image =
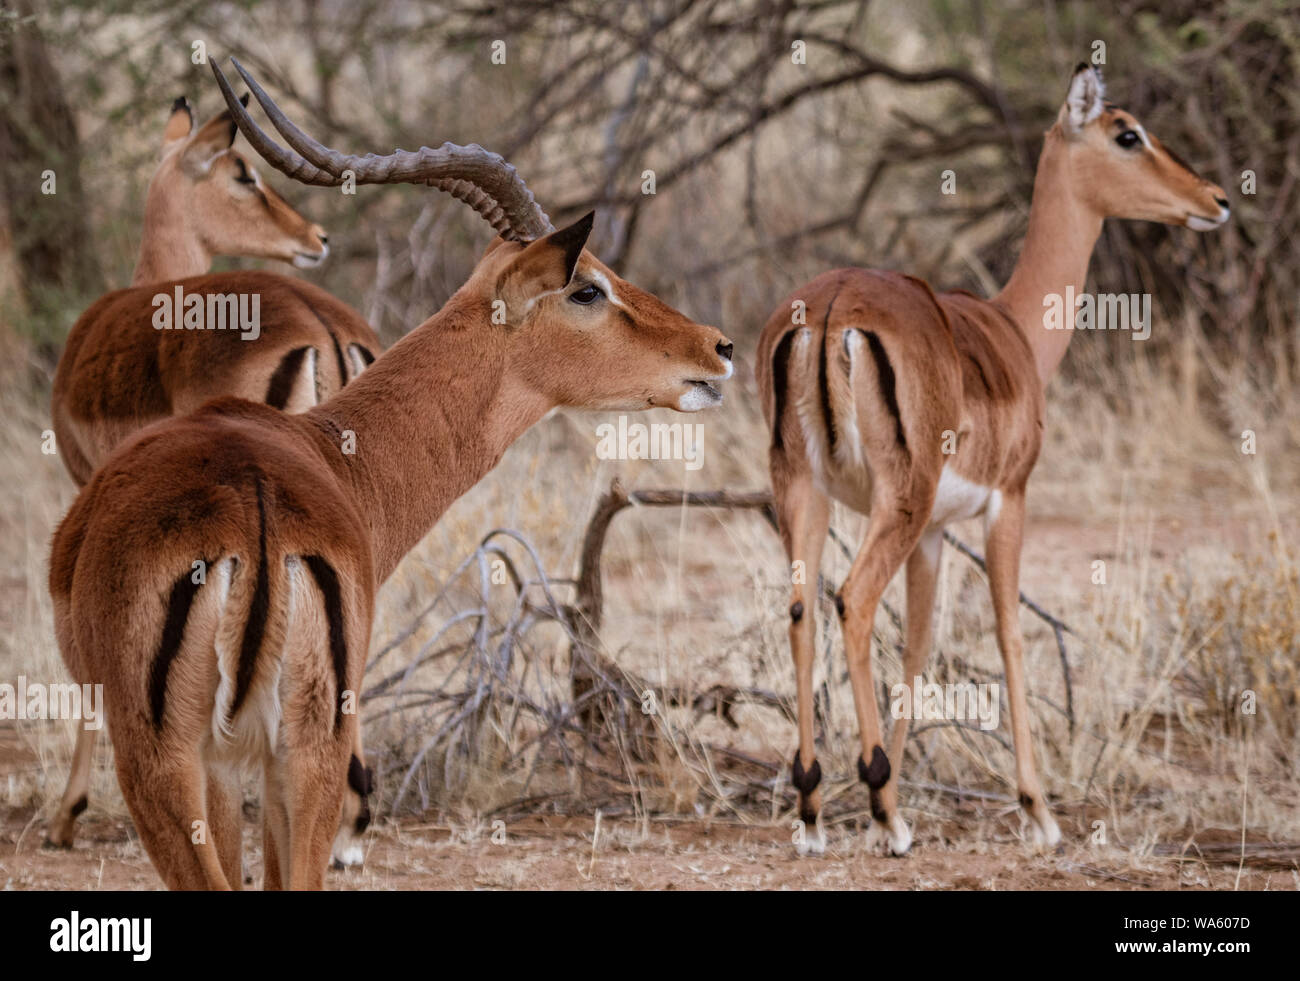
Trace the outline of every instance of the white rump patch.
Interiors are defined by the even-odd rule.
[[[865,466],[862,443],[858,422],[858,410],[856,398],[858,380],[856,374],[865,340],[861,329],[849,328],[841,333],[844,349],[849,362],[848,377],[851,403],[844,412],[836,414],[836,421],[841,429],[836,448],[841,463],[856,468]]]
[[[817,378],[818,369],[817,356],[813,342],[813,330],[808,327],[802,327],[795,332],[790,364],[799,364],[799,370],[790,373],[806,382],[795,394],[793,401],[797,419],[803,434],[806,451],[813,475],[824,483],[826,472],[824,450],[827,442],[821,420],[816,386],[807,380]]]
[[[348,345],[347,350],[348,357],[352,368],[352,375],[349,381],[354,380],[369,366],[361,350],[360,345],[353,343]]]

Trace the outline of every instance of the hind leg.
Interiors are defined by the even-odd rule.
[[[289,880],[289,817],[285,802],[285,776],[283,764],[279,759],[270,759],[265,763],[263,801],[263,856],[264,872],[263,889],[271,891],[284,889]]]
[[[315,741],[290,752],[288,771],[288,802],[290,860],[288,886],[295,890],[321,890],[324,885],[324,877],[343,808],[348,764],[352,748],[352,739],[339,737],[329,742]]]
[[[923,670],[928,657],[931,641],[933,608],[942,547],[942,527],[928,528],[906,561],[906,645],[903,666],[903,683],[911,688]],[[888,778],[878,791],[877,804],[883,815],[881,823],[884,827],[902,829],[896,836],[896,843],[901,847],[905,841],[910,845],[910,836],[898,812],[897,788],[910,719],[905,715],[892,721],[888,759],[890,766]]]
[[[135,754],[129,738],[118,740],[117,768],[121,789],[147,853],[169,889],[230,889],[229,882],[223,870],[204,806],[203,772],[195,753],[168,752],[168,746],[155,753],[152,746],[144,753]]]
[[[928,503],[905,512],[893,504],[895,498],[880,494],[873,502],[866,537],[839,595],[839,607],[862,747],[858,765],[860,779],[868,785],[873,819],[867,842],[874,847],[881,842],[891,854],[902,855],[911,847],[910,833],[895,808],[892,814],[886,810],[881,793],[890,780],[890,762],[882,747],[880,720],[871,666],[871,641],[875,615],[879,601],[891,578],[920,540],[930,508]]]
[[[226,878],[233,889],[242,889],[243,881],[242,856],[242,790],[237,769],[225,764],[209,763],[206,773],[206,806],[210,833]]]
[[[815,748],[813,693],[818,572],[829,523],[829,502],[825,494],[813,486],[811,476],[806,471],[787,483],[774,479],[779,524],[792,567],[792,585],[789,636],[796,677],[798,728],[798,745],[792,765],[792,781],[799,793],[799,816],[804,825],[797,843],[799,854],[821,854],[825,849],[824,829],[821,823],[819,783],[821,775]]]

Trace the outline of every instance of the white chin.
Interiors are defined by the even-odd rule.
[[[301,253],[295,255],[292,261],[292,265],[297,268],[306,269],[314,268],[320,265],[327,257],[330,252],[327,245],[322,252],[317,255],[309,255]]]
[[[1201,232],[1213,230],[1221,226],[1227,218],[1208,219],[1200,216],[1191,215],[1186,219],[1186,227],[1195,231]]]
[[[677,410],[683,412],[695,412],[703,410],[721,403],[722,395],[708,386],[693,384],[678,400],[676,406]]]

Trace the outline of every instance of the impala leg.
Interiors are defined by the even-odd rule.
[[[778,514],[788,556],[792,563],[802,563],[793,574],[789,635],[796,676],[799,744],[792,765],[792,780],[799,793],[799,816],[804,825],[798,840],[799,854],[824,853],[825,837],[820,818],[821,801],[818,789],[821,773],[815,750],[813,691],[818,571],[829,524],[829,502],[826,495],[814,487],[809,476],[803,475],[788,487],[777,484]]]
[[[206,771],[206,809],[209,825],[209,831],[216,849],[222,869],[232,889],[241,890],[243,885],[242,848],[242,790],[237,769],[226,764],[210,763]]]
[[[355,740],[355,733],[346,732],[329,742],[315,740],[295,750],[291,748],[288,763],[289,868],[288,885],[293,890],[321,890],[324,886],[324,877],[343,807],[348,763]],[[354,716],[348,716],[346,725],[358,725]]]
[[[264,869],[263,890],[276,891],[284,889],[289,879],[288,859],[289,855],[289,817],[285,802],[284,774],[280,762],[273,758],[266,761],[264,771],[263,806],[263,863]]]
[[[98,730],[88,729],[80,722],[77,728],[73,759],[67,785],[58,809],[47,832],[46,844],[53,847],[72,848],[75,836],[75,823],[77,818],[87,807],[89,785]]]
[[[923,530],[928,507],[905,512],[893,505],[892,501],[873,506],[867,534],[838,598],[851,682],[860,731],[862,751],[858,764],[860,779],[869,786],[873,820],[867,843],[873,847],[882,843],[891,854],[902,855],[911,847],[910,833],[894,807],[892,813],[885,810],[882,792],[891,778],[890,762],[883,749],[879,714],[871,666],[871,638],[875,614],[880,598],[893,575],[916,546]]]
[[[1022,542],[1025,502],[1022,490],[1004,495],[1000,509],[989,525],[986,547],[989,580],[996,620],[998,641],[1003,661],[1011,719],[1020,803],[1028,815],[1036,844],[1054,846],[1060,841],[1060,831],[1049,809],[1035,766],[1023,667],[1023,644],[1019,624],[1019,565]]]
[[[120,786],[138,832],[152,862],[169,889],[230,889],[230,884],[223,870],[205,808],[202,767],[195,753],[166,746],[150,747],[144,753],[134,754],[129,751],[132,745],[148,746],[153,734],[127,733],[118,746],[117,765]]]
[[[926,530],[908,558],[906,566],[906,643],[903,667],[903,683],[911,688],[915,678],[921,675],[929,655],[931,645],[933,608],[943,539],[941,527],[931,527]],[[877,801],[884,816],[883,823],[889,827],[906,827],[898,813],[897,788],[909,725],[908,716],[892,719],[888,757],[889,775],[884,785],[879,788]]]
[[[361,837],[369,824],[371,815],[368,798],[373,788],[373,771],[365,766],[360,724],[358,725],[353,753],[348,765],[347,784],[342,817],[332,848],[332,863],[334,868],[341,869],[363,864],[364,850]]]

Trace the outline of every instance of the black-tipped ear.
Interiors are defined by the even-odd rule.
[[[185,95],[180,95],[173,101],[164,130],[163,139],[164,148],[188,136],[192,130],[194,123],[192,110]]]
[[[570,225],[545,237],[547,242],[564,250],[565,258],[565,286],[571,280],[578,261],[588,239],[594,223],[595,212],[591,211]]]
[[[245,92],[239,99],[241,105],[246,108],[249,104],[250,98],[251,93]]]

